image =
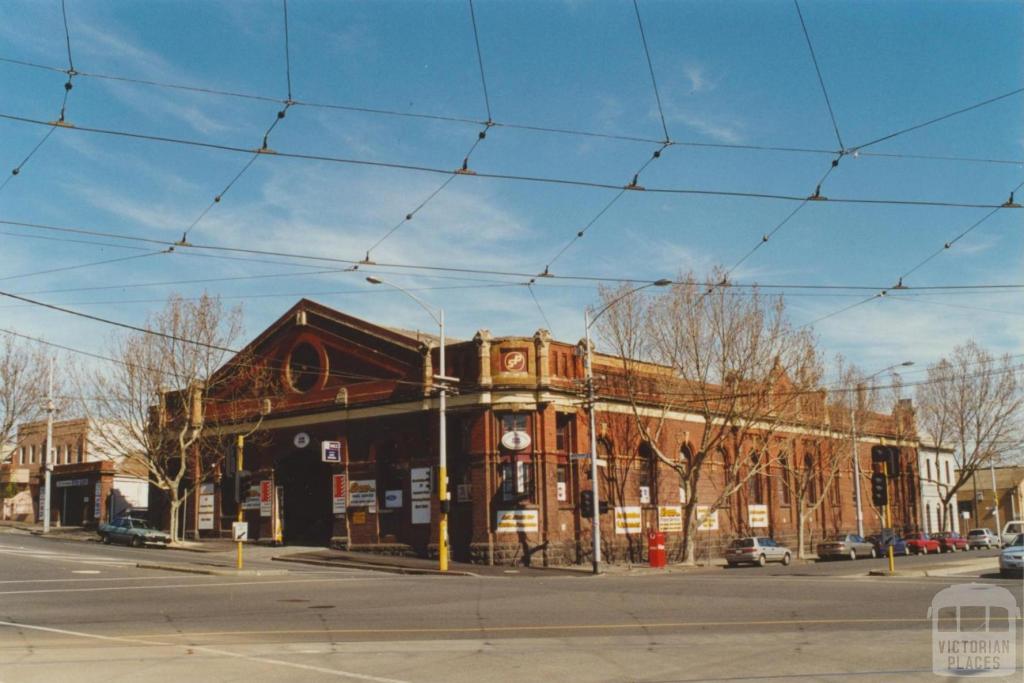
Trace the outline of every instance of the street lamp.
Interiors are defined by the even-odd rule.
[[[857,535],[864,537],[863,511],[861,505],[861,489],[859,459],[857,453],[856,410],[856,404],[851,402],[850,414],[851,418],[852,455],[854,463],[854,479],[855,485],[854,490],[856,507]],[[908,367],[914,365],[914,361],[903,361],[886,367],[865,378],[862,383],[865,384],[880,374],[898,367]],[[855,390],[854,402],[859,400]]]
[[[446,376],[445,351],[445,328],[443,308],[438,308],[436,312],[419,298],[407,290],[393,283],[369,275],[365,281],[375,285],[386,285],[403,293],[420,305],[434,320],[439,326],[439,373],[433,376],[434,381],[438,383],[439,395],[439,446],[438,485],[439,507],[440,511],[438,537],[439,569],[442,573],[448,571],[449,557],[447,521],[449,504],[447,474],[446,435],[446,386],[449,381],[457,380]]]
[[[600,568],[600,502],[597,457],[595,414],[596,409],[591,347],[590,328],[611,307],[627,297],[649,287],[662,287],[672,284],[672,280],[666,279],[659,280],[631,289],[608,303],[591,319],[588,307],[584,309],[586,355],[585,360],[585,379],[588,389],[591,475],[593,497],[592,524],[593,556],[593,573],[598,575]]]

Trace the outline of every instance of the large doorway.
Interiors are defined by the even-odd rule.
[[[307,452],[296,452],[278,461],[275,471],[276,486],[283,488],[282,516],[284,544],[298,545],[327,546],[331,540],[333,521],[331,491],[331,470],[329,465],[320,461]]]

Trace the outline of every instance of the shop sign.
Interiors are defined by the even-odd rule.
[[[614,523],[615,533],[619,535],[634,534],[639,534],[642,530],[642,509],[638,506],[614,507]]]
[[[501,445],[508,450],[517,451],[521,451],[530,447],[531,440],[527,432],[519,430],[514,430],[505,433],[501,438]]]
[[[336,474],[332,476],[332,508],[333,514],[344,514],[346,510],[346,475],[342,474]]]
[[[45,510],[47,493],[45,485],[39,488],[38,507],[38,522],[43,522],[45,517]]]
[[[342,445],[340,441],[322,441],[321,448],[322,462],[331,463],[342,463]]]
[[[368,507],[376,509],[376,480],[371,479],[369,480],[355,480],[350,482],[349,487],[349,505],[353,507]]]
[[[295,435],[293,439],[293,443],[296,448],[302,449],[308,446],[310,442],[310,438],[308,434],[304,432],[300,432]]]
[[[101,511],[101,499],[102,487],[101,482],[97,481],[94,490],[94,504],[93,517],[96,521],[100,519]]]
[[[683,529],[682,516],[682,506],[658,506],[658,530],[664,532],[681,532]]]
[[[367,519],[367,515],[365,511],[360,510],[352,513],[351,520],[353,524],[365,524]]]
[[[401,508],[402,504],[403,494],[402,490],[386,490],[384,498],[385,508]]]
[[[471,484],[458,484],[456,488],[456,502],[462,503],[471,502],[472,496],[472,489]]]
[[[422,467],[420,468],[411,468],[411,496],[412,500],[418,500],[429,499],[432,491],[431,480],[431,467]]]
[[[251,510],[260,509],[260,489],[258,484],[254,483],[249,487],[242,505],[242,510]]]
[[[59,480],[54,483],[57,488],[62,488],[83,486],[87,486],[90,481],[86,478],[80,478],[78,479],[73,479]]]
[[[524,351],[518,350],[511,350],[501,352],[501,364],[504,372],[518,373],[527,371],[528,367],[527,355]]]
[[[748,525],[752,528],[768,528],[769,524],[768,507],[764,504],[748,504]]]
[[[213,484],[201,484],[200,489],[198,515],[198,528],[201,530],[212,530],[214,527],[214,505]]]
[[[533,509],[519,509],[515,510],[497,510],[496,533],[524,533],[537,532],[539,529],[539,514],[537,510]]]
[[[695,512],[697,525],[697,529],[701,531],[718,531],[718,510],[710,511],[710,506],[706,505],[696,505]]]
[[[259,484],[259,508],[261,517],[271,517],[273,508],[273,490],[272,481],[268,480],[262,480]]]
[[[431,516],[431,505],[429,500],[413,500],[411,503],[411,524],[429,524]]]

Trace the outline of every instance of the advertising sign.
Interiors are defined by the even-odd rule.
[[[539,528],[539,514],[537,510],[533,509],[518,509],[514,510],[497,510],[496,529],[496,533],[506,533],[537,532]]]
[[[501,445],[508,450],[519,451],[527,449],[532,444],[528,432],[517,430],[506,432],[501,438]]]
[[[411,520],[412,524],[429,524],[431,516],[430,500],[411,500]]]
[[[38,522],[43,522],[45,517],[45,510],[47,493],[45,485],[39,488],[38,507]]]
[[[748,504],[748,525],[752,528],[769,528],[768,506],[763,504]]]
[[[403,493],[402,490],[386,490],[384,498],[385,508],[402,508]]]
[[[368,480],[355,480],[350,482],[349,487],[349,505],[353,507],[376,507],[376,480],[372,479]]]
[[[431,480],[431,467],[423,467],[421,468],[411,468],[411,499],[418,500],[429,499],[432,491]]]
[[[679,487],[679,502],[682,504],[686,504],[686,492],[684,487]]]
[[[271,480],[262,480],[259,484],[259,508],[261,517],[271,517],[273,506],[273,489]]]
[[[658,530],[664,532],[681,532],[683,529],[682,514],[682,506],[658,506]]]
[[[640,533],[642,529],[642,512],[639,506],[614,507],[614,521],[615,533],[620,535]]]
[[[94,519],[99,520],[101,513],[101,496],[102,490],[100,482],[96,482],[94,496],[94,506],[93,515]]]
[[[333,514],[344,514],[346,510],[346,476],[343,474],[336,474],[332,476],[332,508]]]
[[[718,509],[711,513],[709,505],[697,505],[695,511],[696,521],[698,530],[703,531],[718,531]]]
[[[331,463],[342,463],[342,445],[340,441],[322,441],[321,446],[321,450],[322,462]]]

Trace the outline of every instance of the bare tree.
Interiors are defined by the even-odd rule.
[[[790,325],[782,298],[764,298],[758,291],[740,292],[723,285],[723,272],[717,271],[702,284],[692,273],[684,276],[666,292],[646,300],[623,289],[602,291],[602,298],[609,307],[600,327],[603,338],[614,347],[622,373],[620,392],[627,396],[640,437],[656,457],[678,474],[686,502],[683,506],[683,562],[693,562],[697,504],[706,505],[709,515],[728,503],[750,480],[768,473],[774,453],[770,447],[777,428],[799,418],[805,392],[820,385],[821,363],[812,334]],[[698,415],[700,426],[685,443],[665,433],[669,415],[676,410]],[[711,485],[702,490],[706,499],[698,500],[699,484],[707,477]]]
[[[42,350],[20,341],[14,335],[0,335],[0,461],[15,441],[19,423],[35,420],[42,413],[47,389],[47,357]]]
[[[936,486],[942,502],[942,529],[948,529],[950,504],[960,489],[971,480],[979,469],[999,460],[1002,453],[1020,448],[1024,440],[1021,422],[1024,417],[1024,393],[1018,369],[1007,355],[997,359],[973,340],[954,348],[951,358],[944,358],[928,368],[927,382],[920,385],[916,390],[918,420],[937,448],[952,448],[956,472],[951,483]]]
[[[180,539],[178,520],[180,507],[190,494],[206,479],[228,451],[206,426],[211,411],[216,413],[218,423],[257,414],[257,394],[265,389],[266,369],[251,362],[246,354],[237,354],[231,348],[243,333],[241,307],[226,310],[219,299],[205,295],[195,301],[176,296],[171,296],[163,309],[149,318],[146,333],[140,332],[120,336],[112,340],[110,354],[118,363],[90,373],[91,395],[84,407],[93,419],[91,436],[108,456],[144,468],[151,482],[169,497],[171,538]]]

